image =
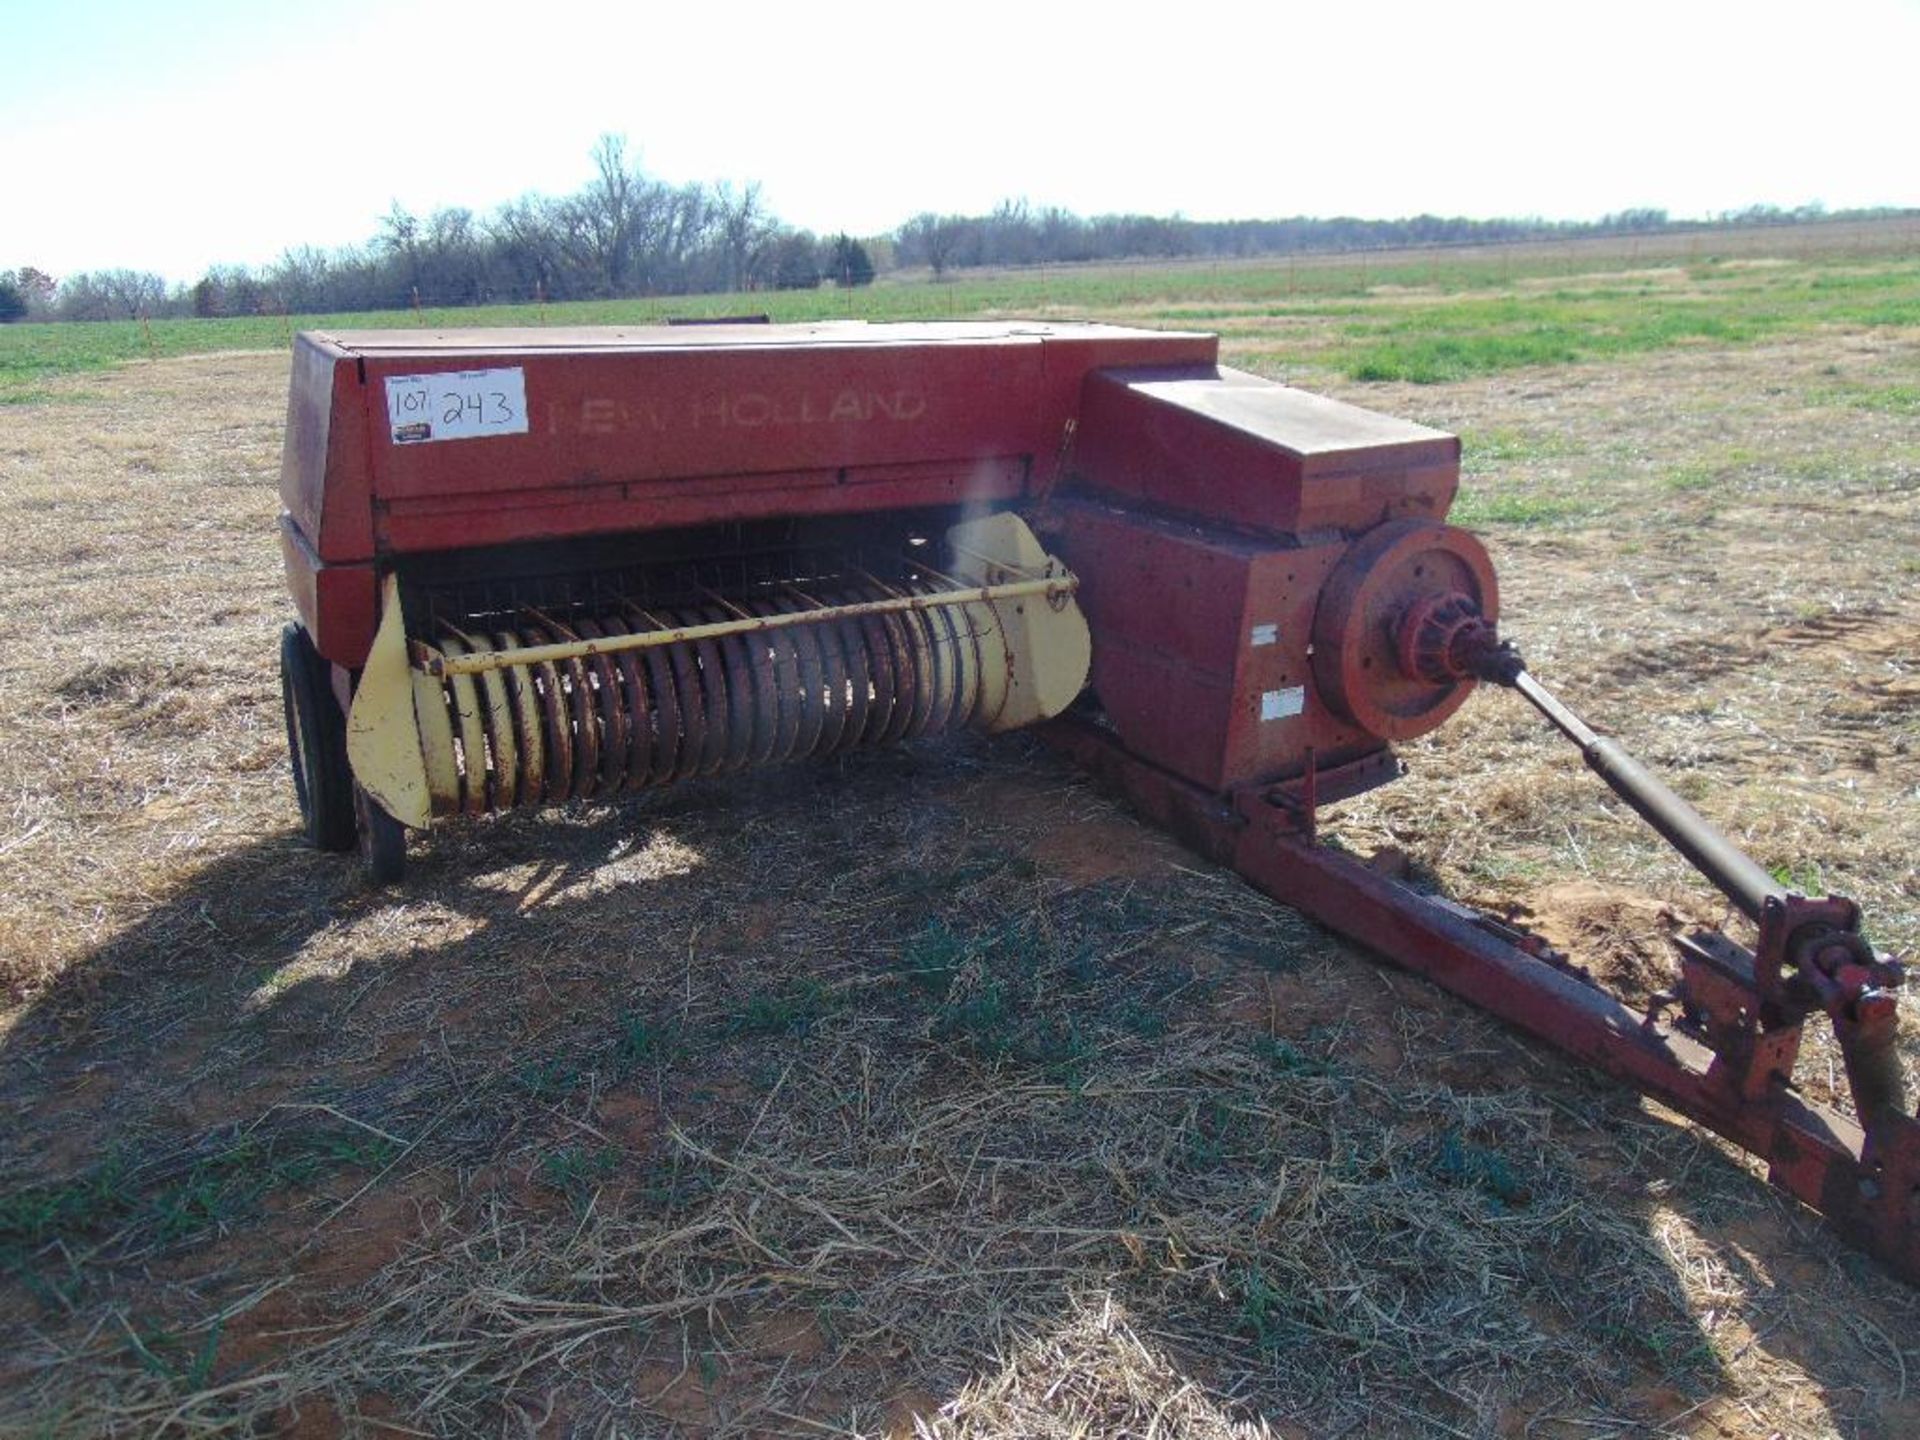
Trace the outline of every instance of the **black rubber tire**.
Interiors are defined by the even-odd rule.
[[[368,880],[375,888],[396,885],[404,878],[406,870],[406,828],[356,784],[353,788],[353,802],[357,819],[358,845]]]
[[[290,622],[282,630],[280,660],[284,710],[295,795],[309,842],[322,851],[345,852],[355,848],[356,834],[351,775],[347,756],[345,718],[333,695],[328,664],[314,648],[302,626]]]

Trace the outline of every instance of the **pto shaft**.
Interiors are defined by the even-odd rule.
[[[1580,750],[1587,766],[1756,925],[1770,902],[1783,902],[1788,891],[1723,833],[1610,737],[1601,736],[1529,674],[1518,651],[1498,638],[1497,629],[1467,596],[1437,595],[1411,606],[1400,622],[1398,650],[1403,674],[1437,685],[1478,678],[1517,690]]]
[[[1784,899],[1787,890],[1710,822],[1613,739],[1599,735],[1522,668],[1486,675],[1516,689],[1580,749],[1587,766],[1753,922],[1758,923],[1768,899]]]

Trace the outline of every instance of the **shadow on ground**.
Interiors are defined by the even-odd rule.
[[[220,858],[61,978],[0,1046],[0,1089],[15,1120],[4,1147],[5,1387],[13,1420],[75,1430],[400,1425],[434,1431],[764,1433],[823,1425],[879,1434],[920,1417],[940,1434],[1147,1429],[1156,1413],[1196,1435],[1259,1419],[1307,1434],[1609,1433],[1740,1428],[1726,1355],[1755,1344],[1812,1380],[1807,1428],[1911,1434],[1893,1322],[1911,1298],[1828,1241],[1720,1151],[1413,980],[1387,972],[1135,824],[1032,745],[962,741],[446,832],[419,843],[404,890],[369,892],[350,860],[314,855],[283,834]]]

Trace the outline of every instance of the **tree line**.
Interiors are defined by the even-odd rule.
[[[0,274],[0,323],[20,319],[104,320],[181,315],[313,314],[508,303],[866,285],[879,266],[928,269],[937,280],[956,270],[1145,259],[1208,259],[1653,233],[1676,226],[1661,208],[1629,209],[1590,222],[1419,216],[1388,221],[1340,217],[1204,221],[1143,215],[1081,216],[1060,208],[1007,200],[987,215],[920,213],[888,234],[862,240],[843,234],[823,238],[785,224],[765,207],[757,183],[669,184],[646,175],[618,136],[606,135],[592,149],[593,178],[567,196],[528,195],[483,216],[456,206],[418,217],[395,203],[367,244],[336,249],[296,246],[267,267],[216,266],[193,284],[171,287],[156,274],[124,268],[55,278],[32,266]],[[1761,205],[1713,217],[1717,225],[1744,226],[1823,218],[1867,218],[1910,213],[1892,210],[1827,212],[1817,204],[1790,209]]]
[[[754,182],[671,185],[649,176],[629,158],[623,138],[602,136],[592,152],[593,179],[566,196],[527,195],[484,216],[456,206],[418,217],[395,203],[367,244],[334,249],[298,245],[266,267],[214,266],[194,284],[170,287],[158,274],[125,269],[86,272],[56,280],[35,266],[0,275],[0,319],[104,320],[179,315],[310,314],[507,303],[870,284],[876,271],[867,245],[845,234],[823,238],[787,225],[770,212]]]
[[[1467,244],[1491,244],[1658,232],[1690,223],[1673,221],[1663,208],[1630,208],[1590,222],[1452,217],[1426,215],[1377,221],[1351,217],[1194,221],[1177,216],[1113,215],[1086,218],[1056,207],[1036,209],[1023,201],[1008,201],[984,216],[924,213],[906,222],[891,237],[893,262],[903,266],[925,266],[937,277],[952,269],[1040,265],[1155,258],[1201,260]],[[1713,216],[1709,224],[1735,227],[1829,218],[1870,218],[1907,213],[1895,210],[1849,211],[1831,215],[1819,204],[1789,209],[1764,204]]]

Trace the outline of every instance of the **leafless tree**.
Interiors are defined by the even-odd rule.
[[[135,319],[165,313],[169,298],[164,279],[155,273],[116,269],[72,275],[58,287],[58,311],[62,318],[76,320]]]
[[[955,260],[972,222],[958,215],[941,215],[925,212],[903,224],[897,234],[903,256],[924,261],[938,279]]]
[[[736,191],[731,183],[723,181],[715,187],[712,200],[725,289],[736,291],[748,289],[753,279],[752,260],[776,225],[762,203],[758,183],[748,183]]]

